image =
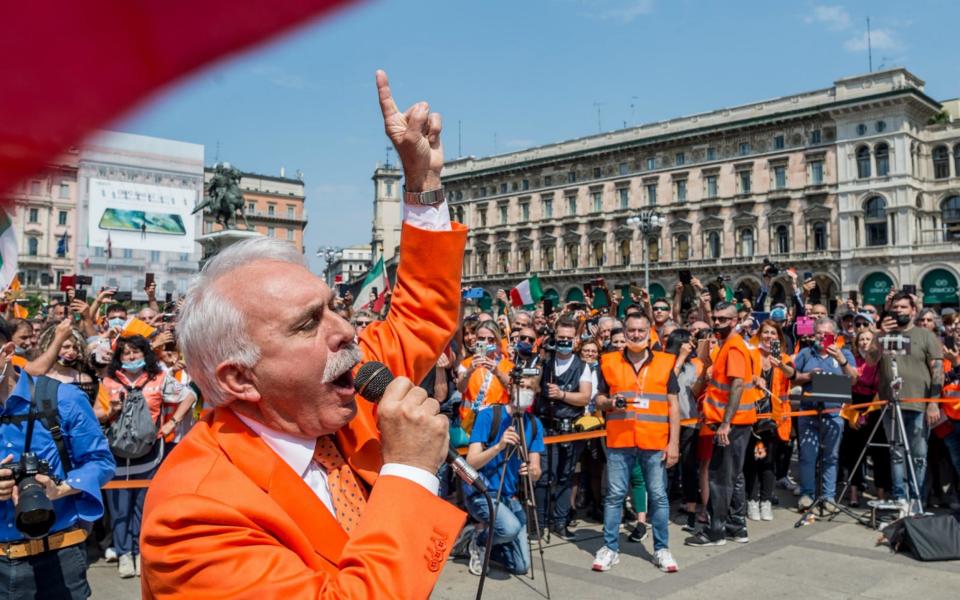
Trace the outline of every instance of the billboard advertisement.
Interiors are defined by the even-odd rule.
[[[89,179],[88,228],[90,246],[106,248],[109,240],[113,249],[125,248],[183,253],[193,253],[195,244],[197,217],[190,214],[197,202],[197,190],[100,179]]]

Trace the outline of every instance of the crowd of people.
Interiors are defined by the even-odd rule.
[[[679,570],[670,550],[668,524],[675,518],[690,535],[684,542],[695,547],[748,542],[749,521],[773,520],[777,486],[794,494],[798,512],[807,511],[818,497],[857,509],[867,498],[893,500],[908,514],[922,506],[956,506],[960,465],[960,406],[922,401],[960,394],[959,318],[952,308],[924,307],[917,296],[892,290],[883,306],[836,300],[834,308],[810,299],[815,287],[804,284],[788,269],[789,303],[768,300],[772,276],[765,267],[760,297],[727,299],[694,279],[676,286],[673,298],[651,298],[647,290],[633,287],[629,298],[600,286],[609,303],[594,309],[594,295],[551,311],[550,304],[512,308],[504,291],[488,311],[466,300],[459,332],[421,384],[451,420],[451,440],[482,475],[499,502],[493,532],[488,531],[488,506],[471,486],[459,486],[450,473],[441,473],[441,494],[464,507],[473,518],[458,540],[471,572],[480,575],[485,545],[493,544],[492,557],[514,574],[530,569],[530,536],[577,540],[577,527],[589,519],[602,523],[604,543],[591,567],[604,572],[619,562],[621,526],[626,526],[627,543],[641,543],[652,529],[655,565],[667,573]],[[69,288],[64,301],[51,300],[40,315],[14,319],[10,302],[0,333],[11,348],[9,363],[33,377],[44,375],[81,392],[108,443],[114,480],[149,479],[205,409],[196,386],[192,385],[177,343],[178,303],[157,303],[155,283],[146,289],[148,303],[134,308],[112,300],[115,290],[102,289],[89,304]],[[105,490],[87,549],[117,563],[120,578],[140,575],[139,545],[145,486]],[[910,352],[896,356],[906,438],[920,490],[913,488],[902,454],[875,445],[857,462],[882,412],[880,406],[849,407],[891,398],[893,357],[880,338],[898,334],[910,340]],[[823,415],[791,417],[791,411],[813,408],[806,396],[817,373],[846,376],[853,386],[850,398],[827,403]],[[351,310],[352,298],[337,298],[331,306],[360,333],[390,311]],[[884,442],[894,424],[888,415],[873,441]],[[601,429],[590,439],[543,439]],[[837,495],[848,478],[845,497]]]

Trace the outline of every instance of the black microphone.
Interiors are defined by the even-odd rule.
[[[388,385],[394,380],[394,376],[387,366],[377,361],[371,361],[362,365],[355,376],[354,385],[356,393],[373,403],[379,403]],[[487,488],[479,473],[465,461],[453,447],[448,447],[448,452],[446,460],[458,477],[481,492],[486,492]]]

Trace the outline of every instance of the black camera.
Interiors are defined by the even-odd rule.
[[[775,263],[771,262],[768,258],[763,258],[763,268],[762,270],[764,275],[768,275],[772,277],[776,277],[780,272],[779,267]]]
[[[10,469],[12,475],[7,478],[15,481],[19,490],[19,501],[15,509],[15,524],[17,529],[29,537],[34,538],[45,537],[55,523],[56,517],[52,502],[47,496],[45,487],[35,479],[37,475],[50,476],[49,465],[45,460],[41,459],[33,452],[24,452],[18,462],[2,465],[0,469]]]
[[[77,286],[92,285],[92,276],[86,275],[76,275],[75,282]]]

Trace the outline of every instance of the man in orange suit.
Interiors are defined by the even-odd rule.
[[[451,223],[438,178],[443,164],[440,117],[420,102],[402,114],[396,108],[384,72],[376,73],[386,132],[396,147],[405,172],[404,217],[398,275],[388,320],[368,326],[354,345],[354,328],[329,308],[334,295],[322,280],[308,272],[298,249],[267,237],[232,245],[210,261],[193,284],[179,320],[179,337],[190,374],[216,410],[192,430],[160,469],[148,492],[142,526],[142,590],[144,598],[426,598],[430,593],[466,515],[438,497],[435,473],[448,451],[448,420],[438,413],[438,402],[413,385],[424,377],[455,332],[459,313],[460,275],[466,228]],[[397,376],[377,407],[354,395],[352,370],[361,359],[383,361]]]

